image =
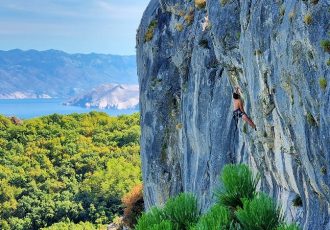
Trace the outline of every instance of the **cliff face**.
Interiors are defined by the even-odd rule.
[[[330,159],[330,103],[329,84],[330,80],[329,53],[330,47],[320,45],[322,40],[330,39],[330,1],[324,0],[317,1],[225,0],[207,0],[206,7],[197,8],[194,1],[152,0],[143,16],[137,36],[137,52],[142,130],[141,146],[143,166],[144,192],[146,207],[165,202],[168,197],[183,191],[188,191],[196,194],[204,211],[215,201],[212,192],[217,183],[219,174],[224,164],[232,162],[245,162],[262,175],[260,188],[278,200],[282,205],[287,220],[297,221],[306,229],[330,229],[329,163]],[[242,87],[246,112],[253,118],[258,128],[257,132],[239,122],[237,132],[232,117],[232,88],[237,85]],[[206,31],[202,31],[202,23],[207,13],[210,21]],[[300,197],[303,204],[298,203]]]

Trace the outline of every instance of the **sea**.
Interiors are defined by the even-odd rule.
[[[139,111],[138,110],[130,109],[125,110],[111,109],[86,108],[75,106],[67,106],[62,104],[68,100],[66,99],[52,98],[50,99],[0,99],[0,114],[6,116],[13,116],[17,117],[21,119],[28,119],[48,115],[54,114],[55,113],[60,114],[83,113],[87,113],[93,111],[97,111],[104,112],[112,116],[116,116],[126,114],[131,114]]]

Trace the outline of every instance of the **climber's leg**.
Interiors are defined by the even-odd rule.
[[[245,114],[242,116],[242,119],[248,123],[251,127],[255,129],[256,127],[256,126],[252,120]]]

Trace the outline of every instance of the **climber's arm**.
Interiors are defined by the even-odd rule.
[[[240,100],[240,106],[239,104],[240,110],[244,113],[245,113],[244,106],[242,100]]]

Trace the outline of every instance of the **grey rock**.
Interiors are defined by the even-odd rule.
[[[323,77],[330,82],[329,67],[326,63],[330,56],[320,45],[321,40],[330,39],[330,0],[320,0],[316,5],[309,1],[233,0],[228,1],[208,0],[205,9],[198,10],[194,6],[194,1],[152,0],[143,15],[137,34],[137,59],[140,88],[140,102],[142,131],[141,146],[145,204],[147,209],[154,205],[162,205],[169,197],[181,192],[192,192],[196,194],[202,211],[206,211],[214,201],[213,190],[218,184],[218,177],[224,165],[232,162],[249,164],[254,172],[258,172],[263,176],[259,188],[273,197],[282,205],[287,221],[297,221],[305,229],[329,229],[330,223],[329,167],[330,155],[330,102],[329,85],[323,90],[319,84],[319,78]],[[235,85],[242,87],[246,110],[256,123],[258,128],[257,133],[250,128],[244,134],[242,121],[239,122],[237,132],[232,117],[232,103],[231,94]],[[152,20],[157,20],[152,39],[145,42],[145,35]],[[202,33],[202,22],[207,12],[209,16],[210,29]],[[190,26],[181,12],[188,13],[192,7],[194,17]],[[299,207],[292,206],[292,201],[297,195],[301,196],[303,205]],[[311,24],[305,24],[304,19],[309,12],[313,18]],[[182,31],[178,30],[178,25],[182,25]]]

